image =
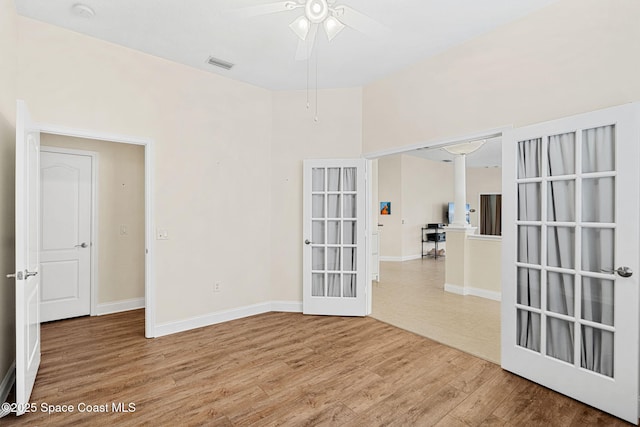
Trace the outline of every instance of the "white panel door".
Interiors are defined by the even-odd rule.
[[[356,316],[363,316],[367,314],[366,286],[368,282],[366,263],[367,259],[365,205],[365,159],[353,159],[351,160],[305,160],[304,165],[304,193],[303,216],[304,228],[303,259],[303,310],[304,314]]]
[[[23,415],[31,394],[40,362],[40,326],[39,305],[40,281],[39,270],[39,153],[40,135],[36,126],[32,121],[24,101],[18,101],[17,106],[16,135],[16,158],[15,247],[16,275],[15,285],[16,303],[16,391],[17,415]]]
[[[633,423],[638,423],[639,292],[638,288],[640,203],[639,190],[640,137],[638,104],[630,104],[505,132],[503,143],[503,199],[502,364],[503,368]]]
[[[45,322],[86,315],[90,315],[91,245],[92,167],[92,157],[85,155],[51,152],[43,146],[40,158],[42,231],[41,232],[41,321]]]

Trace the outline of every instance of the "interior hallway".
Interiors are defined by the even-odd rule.
[[[462,296],[444,291],[445,258],[424,258],[405,262],[380,262],[380,282],[373,282],[373,302],[372,317],[382,321],[456,348],[495,363],[500,364],[500,302],[472,296]]]

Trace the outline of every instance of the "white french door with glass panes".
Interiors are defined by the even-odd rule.
[[[638,420],[639,293],[638,289],[640,202],[638,186],[640,153],[639,109],[636,103],[504,132],[503,142],[503,236],[502,313],[502,367],[507,370],[636,424]]]
[[[304,192],[303,215],[304,228],[303,257],[303,310],[304,314],[357,316],[367,315],[366,292],[367,279],[366,268],[365,172],[366,161],[361,159],[349,160],[305,160],[304,165]]]

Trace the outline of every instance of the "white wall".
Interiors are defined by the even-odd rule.
[[[499,239],[481,239],[473,238],[468,238],[468,253],[466,278],[465,287],[469,287],[476,291],[486,292],[491,295],[497,298],[501,295],[502,290],[501,283],[501,261],[502,241]]]
[[[364,153],[463,135],[506,125],[520,126],[640,100],[640,26],[638,22],[640,3],[636,0],[561,0],[522,19],[485,34],[445,52],[371,84],[363,89]]]
[[[401,220],[403,213],[402,182],[402,155],[381,157],[378,161],[378,206],[376,207],[378,224],[383,226],[379,227],[380,251],[380,256],[384,259],[401,259],[403,254],[402,239],[403,233]],[[391,202],[391,215],[380,215],[380,202]]]
[[[144,146],[133,145],[47,134],[41,134],[41,146],[61,147],[98,152],[99,157],[98,164],[98,199],[97,203],[98,231],[98,304],[123,301],[144,297],[145,235]],[[120,225],[126,225],[127,235],[120,234]]]
[[[20,17],[18,22],[20,40],[18,96],[25,99],[37,121],[75,128],[150,138],[155,142],[155,203],[156,227],[168,229],[169,241],[156,241],[156,262],[157,320],[159,324],[267,301],[270,296],[270,224],[272,95],[269,91],[174,63],[29,19]],[[222,292],[213,293],[213,281],[222,282]]]
[[[453,168],[451,163],[438,162],[408,155],[402,155],[402,185],[403,217],[404,221],[403,228],[403,257],[414,257],[421,254],[421,228],[428,223],[444,223],[444,209],[447,203],[452,200],[454,191],[453,182]],[[434,247],[433,243],[425,244],[425,252]],[[438,245],[439,249],[446,249],[446,242]]]
[[[306,109],[306,91],[285,91],[273,93],[273,113],[271,161],[271,180],[265,180],[270,186],[270,211],[257,205],[254,219],[272,238],[267,240],[269,250],[252,254],[266,259],[271,267],[272,301],[302,301],[302,249],[303,245],[302,204],[302,185],[303,159],[322,158],[360,158],[362,135],[362,90],[358,89],[324,90],[319,92],[319,122],[314,121],[312,112]],[[270,228],[267,220],[261,216],[264,211],[271,219]],[[262,233],[258,233],[253,239],[261,239]]]
[[[14,237],[15,183],[14,179],[15,171],[15,152],[16,72],[15,65],[17,58],[17,17],[13,0],[0,0],[0,182],[0,324],[0,383],[15,359],[15,298],[14,287],[11,281],[4,278],[5,274],[14,272]]]

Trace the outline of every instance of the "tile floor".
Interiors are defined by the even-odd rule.
[[[379,320],[429,338],[495,363],[500,363],[500,303],[495,301],[472,296],[462,296],[444,291],[445,258],[425,258],[404,262],[380,262],[380,282],[373,282],[373,304],[372,317]]]

